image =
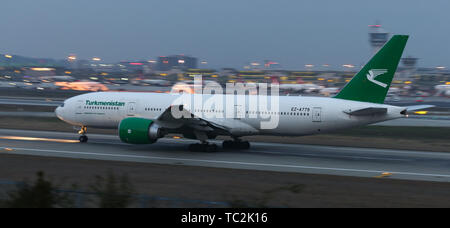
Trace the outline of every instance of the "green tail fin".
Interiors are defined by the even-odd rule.
[[[377,103],[384,103],[385,98],[393,78],[407,41],[409,37],[406,35],[394,35],[372,58],[352,79],[335,97],[336,98],[357,101]]]

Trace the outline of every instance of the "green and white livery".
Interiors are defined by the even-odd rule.
[[[335,97],[326,97],[258,96],[267,100],[267,107],[276,107],[276,109],[261,109],[262,103],[252,107],[253,95],[224,95],[220,94],[208,95],[197,94],[192,96],[192,101],[200,97],[203,103],[199,106],[190,106],[183,102],[180,94],[139,93],[129,92],[97,92],[80,95],[66,100],[62,106],[56,109],[56,113],[59,118],[73,125],[81,126],[80,137],[81,142],[87,142],[86,127],[109,128],[118,128],[120,138],[123,142],[136,144],[155,143],[158,139],[168,134],[179,134],[187,138],[200,140],[201,144],[192,144],[189,148],[194,151],[217,151],[217,145],[208,143],[208,139],[213,139],[220,135],[229,136],[234,140],[227,140],[223,142],[223,148],[249,149],[249,143],[240,139],[241,136],[255,135],[300,136],[322,133],[340,129],[365,125],[398,118],[405,117],[407,111],[426,108],[431,106],[401,107],[383,104],[408,38],[406,35],[394,35],[384,46],[353,78]],[[269,120],[277,123],[272,127],[265,127],[262,123]],[[213,99],[220,106],[207,106],[203,104]],[[230,101],[236,101],[231,105],[223,105]]]

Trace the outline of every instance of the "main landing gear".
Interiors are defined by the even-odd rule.
[[[250,149],[250,143],[247,141],[243,141],[239,139],[235,139],[237,140],[225,140],[222,144],[223,149],[229,150],[233,149],[242,150],[246,150]],[[218,146],[216,144],[212,144],[205,141],[204,142],[195,144],[190,144],[188,149],[192,152],[215,152],[218,150]]]
[[[87,127],[83,126],[82,126],[78,133],[82,136],[79,137],[79,141],[82,143],[86,143],[88,141],[88,137],[86,135],[87,131]]]
[[[201,143],[194,144],[190,144],[189,147],[189,151],[194,152],[216,152],[218,149],[217,145],[215,144],[208,143],[207,141],[209,138],[205,132],[199,131],[194,131],[195,136],[199,141],[200,139]]]
[[[224,149],[237,149],[246,150],[250,148],[250,143],[247,141],[243,141],[238,138],[234,138],[234,140],[225,140],[222,145]]]
[[[212,144],[205,142],[201,142],[203,143],[191,144],[189,146],[189,151],[194,152],[215,152],[219,149],[218,148],[216,144]]]

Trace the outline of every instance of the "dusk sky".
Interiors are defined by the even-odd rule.
[[[191,55],[207,61],[210,68],[231,67],[239,68],[250,61],[262,61],[266,59],[280,62],[283,67],[290,69],[302,69],[305,64],[330,64],[336,67],[346,63],[358,65],[364,64],[372,54],[368,41],[368,25],[379,21],[389,33],[411,35],[404,54],[420,58],[419,65],[425,67],[450,66],[450,1],[446,0],[424,1],[420,0],[335,1],[239,0],[218,1],[214,0],[173,0],[155,1],[82,0],[72,1],[50,0],[3,0],[0,9],[0,53],[4,53],[35,57],[44,57],[61,59],[72,53],[81,58],[101,57],[105,62],[116,62],[122,60],[149,60],[161,55],[182,54]]]

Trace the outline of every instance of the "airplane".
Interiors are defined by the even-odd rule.
[[[214,108],[192,108],[177,100],[182,96],[198,96],[206,100],[212,96],[224,101],[231,99],[242,101],[249,101],[253,95],[215,94],[170,94],[126,92],[98,92],[83,94],[68,99],[55,110],[57,117],[72,125],[79,126],[80,142],[88,142],[87,127],[106,128],[117,128],[120,141],[131,144],[151,144],[168,134],[180,134],[187,138],[199,140],[200,143],[189,145],[189,151],[213,152],[218,150],[218,146],[207,141],[218,136],[229,136],[233,140],[226,140],[222,142],[223,149],[235,149],[244,150],[250,148],[250,143],[240,138],[244,136],[255,135],[300,136],[316,134],[375,123],[407,116],[407,112],[432,107],[428,105],[402,107],[383,104],[408,39],[408,35],[394,35],[345,86],[335,97],[279,96],[267,96],[271,104],[278,104],[279,110],[264,111],[259,104],[256,111],[248,104]],[[263,128],[261,122],[269,118],[278,119],[277,127],[269,128]],[[231,112],[237,115],[221,118],[205,114],[222,114]],[[180,116],[174,116],[174,110],[184,114]]]
[[[169,86],[171,83],[170,82],[166,80],[150,79],[143,79],[145,80],[138,81],[138,83],[145,84],[153,85],[158,86]]]
[[[445,84],[441,85],[437,85],[436,84],[435,89],[437,92],[435,95],[435,96],[439,96],[441,95],[446,96],[450,96],[450,84]]]
[[[315,84],[309,83],[305,84],[279,84],[279,88],[283,90],[290,90],[299,92],[300,91],[304,91],[308,93],[310,93],[314,91],[319,91],[325,88],[323,87],[325,86],[320,86]]]
[[[39,80],[44,81],[42,80],[61,81],[75,81],[75,78],[71,76],[63,75],[65,76],[43,76],[39,77]]]
[[[321,89],[319,92],[319,94],[328,96],[332,94],[334,94],[334,95],[338,93],[339,92],[339,88],[335,87],[328,87]]]
[[[67,90],[72,89],[70,90],[87,91],[106,91],[110,89],[103,84],[98,82],[88,81],[83,81],[69,82],[57,81],[59,82],[55,82],[54,85],[60,87],[61,89],[65,89]]]

